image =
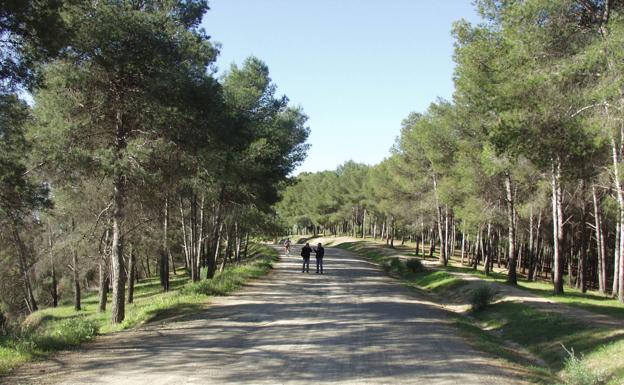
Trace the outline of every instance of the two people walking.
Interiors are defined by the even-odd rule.
[[[301,251],[301,255],[303,259],[302,273],[307,272],[309,273],[309,267],[310,257],[313,250],[315,252],[316,260],[316,274],[323,274],[323,265],[324,249],[321,243],[318,243],[317,247],[314,248],[310,247],[309,243],[306,243],[304,247],[303,247]]]

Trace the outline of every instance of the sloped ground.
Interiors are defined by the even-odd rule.
[[[53,360],[25,367],[5,382],[29,384],[201,384],[220,383],[292,384],[315,383],[374,384],[392,383],[411,384],[520,384],[524,373],[507,368],[501,362],[471,348],[459,335],[447,313],[417,294],[381,273],[375,266],[358,258],[351,252],[335,249],[326,249],[326,275],[301,274],[299,256],[285,257],[268,277],[256,281],[235,295],[218,299],[208,310],[171,322],[104,337],[78,351],[59,355]]]

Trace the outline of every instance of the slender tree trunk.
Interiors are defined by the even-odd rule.
[[[48,233],[49,237],[48,239],[49,253],[50,265],[51,269],[52,287],[52,293],[53,307],[57,308],[58,304],[58,286],[55,268],[55,264],[53,248],[52,230],[48,219]]]
[[[448,261],[450,253],[449,252],[449,236],[450,238],[449,231],[449,221],[448,206],[445,206],[444,222],[444,243],[446,260]]]
[[[215,222],[212,235],[213,245],[211,252],[209,255],[206,278],[211,279],[216,272],[217,262],[220,250],[220,241],[221,233],[223,225],[222,220],[222,212],[223,208],[221,203],[219,203],[216,210],[217,210]]]
[[[221,248],[222,239],[223,227],[223,222],[221,222],[218,229],[216,239],[216,243],[214,255],[214,259],[215,263],[217,262],[220,254]],[[223,271],[225,267],[226,260],[225,255],[222,262],[222,265],[219,270],[219,271]]]
[[[438,195],[437,190],[437,181],[435,173],[432,178],[433,182],[433,186],[435,202],[436,205],[438,234],[440,241],[440,252],[439,261],[442,265],[446,266],[447,260],[445,253],[446,246],[444,242],[444,236],[442,220],[442,209],[439,203]]]
[[[196,268],[197,280],[199,280],[201,275],[201,260],[202,250],[204,231],[205,222],[204,218],[205,206],[205,195],[206,194],[202,193],[200,204],[200,211],[198,227],[197,236],[197,243],[195,252],[196,254],[196,258],[195,262],[196,264]]]
[[[516,263],[516,245],[515,213],[513,188],[511,176],[508,171],[505,176],[505,182],[507,201],[508,232],[509,253],[508,266],[508,273],[507,282],[514,285],[517,285]]]
[[[564,235],[563,228],[562,187],[561,189],[561,174],[560,169],[561,167],[559,159],[552,163],[552,176],[551,180],[552,188],[553,229],[553,284],[555,294],[560,295],[564,293],[563,270],[564,257],[563,248]]]
[[[14,220],[13,225],[13,236],[18,256],[18,262],[21,273],[23,283],[24,295],[24,300],[29,312],[32,313],[38,310],[38,307],[33,292],[28,271],[27,262],[27,252],[26,247],[20,237],[17,224]]]
[[[240,254],[241,252],[241,242],[242,242],[241,238],[241,234],[239,234],[239,231],[238,222],[235,222],[234,230],[235,238],[235,251],[234,253],[236,262],[239,263],[241,262]]]
[[[129,246],[129,251],[130,251],[128,259],[128,286],[127,303],[133,303],[134,287],[135,280],[136,260],[134,249],[132,243]]]
[[[598,279],[599,291],[602,293],[606,293],[606,250],[604,237],[602,227],[602,219],[600,207],[596,192],[596,187],[592,184],[592,196],[594,212],[595,233],[598,269],[597,276],[598,274]]]
[[[126,147],[125,129],[122,123],[122,116],[120,111],[117,111],[116,132],[115,155],[117,165],[113,179],[113,204],[112,227],[112,239],[111,252],[113,278],[112,282],[113,290],[112,295],[111,318],[113,324],[120,323],[125,319],[125,286],[123,248],[123,232],[122,227],[125,217],[126,190],[125,185],[125,177],[120,169],[122,161],[123,152]]]
[[[363,212],[362,223],[362,237],[364,240],[365,236],[365,227],[367,211],[365,208]]]
[[[185,268],[192,279],[190,264],[191,266],[190,257],[190,252],[188,242],[186,226],[186,218],[185,220],[183,201],[182,197],[180,195],[180,217],[182,233],[183,244],[183,248],[185,256]]]
[[[98,304],[98,312],[105,312],[106,308],[108,289],[109,282],[108,281],[108,266],[106,253],[103,254],[105,255],[101,255],[99,263],[99,288],[98,295],[99,299]],[[108,229],[107,232],[108,235]]]
[[[588,210],[584,202],[582,216],[582,220],[580,226],[581,236],[581,240],[579,256],[579,260],[577,278],[577,285],[581,290],[584,294],[587,290],[586,273],[587,258],[588,240],[588,235],[586,229],[586,223],[588,219]]]
[[[79,278],[78,261],[78,251],[74,248],[72,252],[72,274],[74,290],[74,310],[81,310],[81,291]]]
[[[488,223],[487,228],[487,251],[485,245],[485,243],[483,248],[485,257],[484,258],[484,270],[486,275],[490,275],[490,271],[491,249],[491,223]]]
[[[165,292],[169,291],[169,261],[168,238],[168,219],[169,215],[168,210],[168,196],[165,196],[163,209],[162,240],[161,260],[160,267],[160,279],[162,288]],[[129,294],[128,298],[129,298],[128,302],[131,303],[131,297]],[[132,271],[130,274],[133,275]]]
[[[465,264],[464,263],[465,251],[465,246],[466,238],[465,233],[466,232],[462,231],[462,236],[461,253],[461,265]]]

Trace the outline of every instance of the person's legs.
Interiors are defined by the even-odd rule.
[[[309,257],[305,259],[305,262],[306,272],[310,273],[309,272]]]
[[[302,273],[306,272],[305,271],[306,264],[306,260],[307,259],[303,258]]]
[[[322,266],[322,260],[320,258],[316,258],[316,272],[318,275],[319,271],[319,266]]]
[[[319,259],[320,263],[319,263],[320,265],[320,273],[323,274],[323,258],[321,258]]]

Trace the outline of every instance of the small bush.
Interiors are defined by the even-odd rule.
[[[397,257],[395,257],[390,260],[391,269],[397,272],[402,272],[405,268],[405,264]]]
[[[391,265],[389,260],[382,260],[380,264],[381,269],[385,272],[388,273],[391,271]]]
[[[405,272],[406,268],[405,264],[397,257],[392,257],[394,258],[385,259],[380,262],[380,266],[384,272],[389,273],[403,274]]]
[[[494,297],[496,293],[489,285],[481,285],[472,291],[470,297],[470,301],[473,311],[480,311],[486,308],[490,304]]]
[[[406,265],[406,266],[409,271],[413,273],[417,273],[425,271],[425,267],[419,259],[412,258],[412,259],[407,260]]]
[[[606,376],[603,374],[595,371],[588,367],[583,361],[582,357],[577,357],[574,353],[574,349],[568,350],[564,348],[568,354],[564,362],[564,369],[562,375],[565,385],[601,385],[606,383]]]

